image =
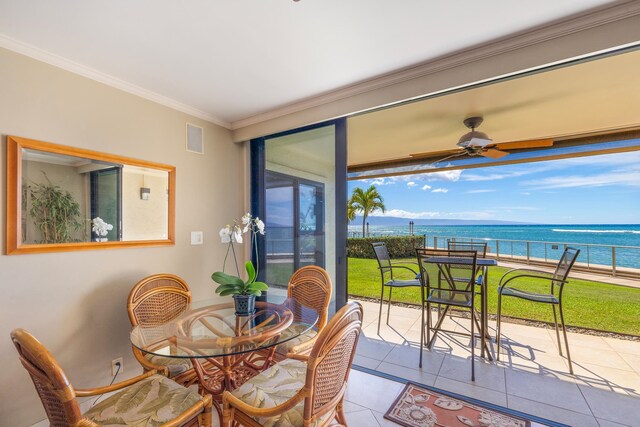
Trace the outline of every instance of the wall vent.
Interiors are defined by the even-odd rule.
[[[186,123],[186,151],[200,154],[204,154],[203,137],[203,128],[189,123]]]

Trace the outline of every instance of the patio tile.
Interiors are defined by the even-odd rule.
[[[354,427],[370,427],[379,426],[374,415],[373,415],[372,411],[367,409],[367,410],[348,413],[344,413],[349,426]]]
[[[395,344],[386,342],[379,339],[374,339],[370,338],[365,335],[361,335],[356,349],[356,354],[364,356],[373,359],[379,360],[383,360],[387,355],[395,346]]]
[[[400,425],[398,424],[384,418],[384,412],[372,411],[380,427],[395,427]],[[385,412],[386,414],[386,409]]]
[[[529,354],[521,353],[502,354],[497,364],[509,370],[533,373],[554,378],[561,378],[570,377],[568,365],[566,359],[556,356],[551,356],[544,354],[538,354],[534,352]]]
[[[435,383],[435,387],[447,391],[480,400],[486,402],[506,407],[507,403],[507,398],[505,393],[485,388],[470,382],[462,382],[439,376]]]
[[[625,353],[619,352],[619,356],[623,358],[636,373],[640,373],[640,349],[638,349],[638,353],[634,354]]]
[[[437,376],[420,369],[414,369],[386,362],[381,362],[377,369],[378,371],[399,377],[411,381],[429,386],[433,386],[435,384]]]
[[[640,397],[640,374],[635,372],[584,363],[578,363],[574,362],[574,376],[577,384],[600,389],[607,390],[636,397]]]
[[[345,399],[360,406],[377,410],[390,406],[405,385],[389,380],[383,378],[352,370],[346,392]]]
[[[380,328],[379,333],[377,322],[374,322],[363,329],[363,334],[372,339],[376,339],[396,344],[400,344],[407,341],[406,337],[408,328],[402,325],[391,324],[390,326],[383,323]]]
[[[406,345],[397,345],[382,361],[402,366],[412,369],[419,369],[419,359],[420,351],[417,347]],[[443,353],[433,351],[423,350],[423,364],[422,371],[435,375],[437,375],[439,371],[445,356]]]
[[[552,378],[530,373],[506,370],[506,387],[508,398],[513,395],[522,398],[552,405],[560,406],[565,409],[586,414],[591,414],[589,407],[578,387],[575,383],[571,381]]]
[[[581,385],[579,387],[583,394],[591,410],[595,417],[625,425],[638,425],[638,420],[640,420],[640,399],[632,397],[620,395],[620,394]]]
[[[636,354],[640,354],[640,341],[623,340],[614,338],[604,337],[604,341],[612,348],[617,351],[621,353]]]
[[[631,427],[631,424],[621,424],[598,418],[596,418],[597,421],[600,427]]]
[[[356,404],[345,399],[344,404],[344,410],[345,414],[353,412],[363,411],[364,410],[368,410],[368,408]]]
[[[573,426],[586,427],[598,427],[598,423],[592,415],[579,413],[565,409],[515,396],[507,395],[508,404],[507,407],[524,413]]]
[[[353,364],[361,366],[370,369],[376,369],[380,363],[380,360],[378,360],[358,354],[356,353],[355,357],[354,358]]]
[[[603,366],[612,368],[625,370],[629,371],[633,370],[621,356],[616,351],[610,350],[604,350],[601,348],[595,347],[588,347],[580,345],[570,345],[571,356],[573,361]]]
[[[567,335],[570,348],[571,349],[573,345],[577,345],[585,347],[591,347],[595,349],[607,350],[609,351],[614,349],[606,342],[604,338],[599,336],[576,333],[568,332]],[[555,340],[555,332],[551,331],[552,335]],[[561,329],[560,331],[561,335],[561,339],[564,340]],[[564,347],[564,341],[563,341],[563,349]]]
[[[488,389],[504,393],[506,392],[504,368],[488,363],[476,359],[475,368],[475,383],[471,381],[470,374],[471,364],[469,359],[465,359],[455,356],[447,355],[443,362],[438,375],[447,379],[454,380],[472,385],[476,385]]]

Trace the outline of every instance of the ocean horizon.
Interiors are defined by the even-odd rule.
[[[495,240],[500,241],[499,253],[521,256],[526,256],[526,242],[545,242],[543,243],[529,243],[530,256],[538,258],[559,259],[565,244],[582,249],[578,262],[593,264],[611,265],[613,257],[612,247],[615,247],[616,267],[640,268],[640,224],[516,224],[500,225],[496,224],[484,225],[476,224],[472,225],[414,225],[414,235],[427,235],[428,246],[433,246],[435,236],[439,247],[445,247],[447,238],[487,240],[489,251],[495,253]],[[371,237],[387,235],[409,235],[410,231],[407,218],[407,225],[369,225],[369,232]],[[362,225],[352,224],[348,228],[350,237],[360,236],[362,232]],[[562,247],[554,248],[554,244],[558,244]]]

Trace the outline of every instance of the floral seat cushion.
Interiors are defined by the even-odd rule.
[[[161,375],[154,375],[111,396],[95,406],[85,413],[84,417],[102,426],[157,427],[177,417],[199,401],[201,397],[195,392],[183,387],[171,380]]]
[[[184,358],[175,358],[165,357],[147,353],[144,356],[146,360],[155,365],[161,366],[165,366],[168,368],[170,377],[173,377],[185,372],[193,367],[190,359]]]
[[[304,387],[307,367],[305,362],[292,359],[285,359],[248,381],[231,393],[249,405],[260,408],[267,408],[276,406],[283,403],[293,397],[298,391]],[[297,427],[303,425],[303,419],[304,399],[292,409],[278,416],[269,418],[255,418],[260,424],[266,427]],[[316,422],[312,427],[319,425],[333,413],[329,412]]]
[[[298,324],[292,326],[283,334],[285,339],[287,333],[294,335],[300,334],[299,335],[291,339],[280,344],[276,348],[276,352],[280,354],[285,355],[290,352],[292,348],[298,345],[309,341],[317,335],[317,331],[315,329],[311,329],[304,331],[309,326]]]

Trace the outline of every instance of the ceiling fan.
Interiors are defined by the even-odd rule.
[[[509,154],[509,150],[547,147],[551,147],[554,141],[551,139],[543,139],[495,143],[491,140],[487,134],[476,130],[483,121],[483,117],[476,116],[466,118],[463,122],[465,126],[471,130],[460,138],[457,144],[459,148],[435,152],[428,152],[411,154],[410,157],[415,158],[431,158],[441,156],[445,156],[433,163],[435,164],[453,158],[463,156],[467,156],[471,157],[480,156],[488,157],[494,159],[499,159]]]

